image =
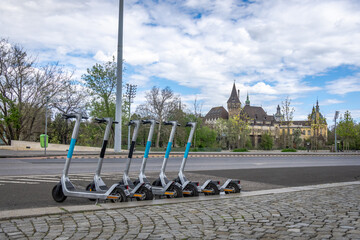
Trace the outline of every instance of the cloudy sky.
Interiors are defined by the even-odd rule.
[[[356,0],[304,0],[284,1],[189,0],[177,1],[125,0],[124,13],[124,50],[123,55],[125,62],[124,82],[138,85],[138,92],[134,105],[144,103],[144,94],[153,86],[170,87],[179,95],[191,111],[195,98],[203,103],[202,111],[204,115],[213,106],[226,106],[234,80],[241,93],[240,99],[244,103],[248,92],[250,96],[251,105],[261,106],[270,114],[274,114],[277,106],[288,96],[292,99],[292,104],[295,108],[295,120],[305,119],[318,98],[321,110],[328,120],[328,124],[332,125],[335,110],[350,110],[355,120],[360,121],[360,2]],[[0,37],[23,46],[43,63],[58,62],[70,70],[75,70],[75,75],[78,79],[85,71],[96,63],[110,60],[117,50],[118,0],[16,0],[0,0]]]

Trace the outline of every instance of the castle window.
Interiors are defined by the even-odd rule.
[[[311,131],[309,129],[308,131],[308,135],[311,135]]]

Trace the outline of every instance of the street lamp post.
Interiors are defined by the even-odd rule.
[[[122,134],[121,135],[122,106],[122,71],[123,49],[123,16],[124,0],[119,0],[119,13],[118,34],[118,38],[117,61],[117,75],[116,98],[116,106],[115,119],[119,123],[115,125],[115,129],[114,148],[115,152],[121,152],[121,140]]]
[[[129,122],[131,119],[131,107],[132,99],[135,98],[136,95],[136,91],[137,85],[128,84],[127,82],[126,87],[126,93],[125,95],[128,100],[129,106]],[[128,129],[128,151],[130,148],[130,137],[131,127],[129,124]]]
[[[336,121],[339,115],[339,111],[336,111],[335,114],[334,118],[335,124],[334,133],[335,131],[335,152],[339,151],[337,149],[337,141],[336,126]]]

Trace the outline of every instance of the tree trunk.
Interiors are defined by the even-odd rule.
[[[158,127],[157,137],[156,142],[156,148],[159,148],[160,135],[162,123],[161,125],[161,119]]]

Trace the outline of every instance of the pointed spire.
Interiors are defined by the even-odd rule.
[[[235,79],[234,82],[232,90],[230,97],[227,102],[228,103],[240,103],[239,97],[237,93],[235,83]]]
[[[247,106],[250,106],[249,93],[247,91],[247,98],[246,102],[245,102]]]

